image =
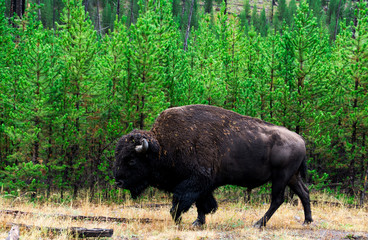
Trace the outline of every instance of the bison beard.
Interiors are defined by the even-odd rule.
[[[144,191],[149,185],[146,182],[141,185],[139,185],[134,188],[127,189],[130,191],[130,192],[133,199],[137,199]]]
[[[146,190],[149,185],[150,184],[146,181],[141,181],[143,182],[137,182],[136,184],[125,187],[126,185],[122,182],[117,182],[117,184],[116,185],[121,188],[129,190],[132,198],[135,199],[136,199]]]
[[[205,215],[216,211],[218,206],[213,194],[214,189],[228,184],[254,188],[272,181],[271,206],[265,214],[254,226],[260,227],[265,226],[267,222],[283,202],[285,187],[289,186],[300,198],[304,207],[305,223],[312,222],[308,188],[303,183],[301,176],[305,176],[306,168],[305,141],[298,135],[282,127],[276,126],[258,119],[240,115],[234,112],[217,107],[202,105],[191,105],[168,109],[160,114],[150,131],[135,130],[120,139],[115,150],[115,158],[114,175],[118,186],[130,190],[132,197],[136,199],[149,185],[173,194],[172,207],[170,212],[175,222],[180,223],[182,213],[186,212],[195,203],[199,215],[192,225],[199,226],[205,224]]]

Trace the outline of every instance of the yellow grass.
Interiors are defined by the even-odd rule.
[[[59,214],[118,217],[131,219],[135,218],[147,218],[152,219],[151,223],[130,222],[126,223],[81,221],[52,217],[43,215],[23,216],[14,217],[6,214],[0,214],[0,239],[5,239],[11,227],[7,223],[14,223],[41,226],[65,228],[70,227],[101,228],[114,229],[113,239],[329,239],[333,238],[338,239],[348,236],[362,236],[368,238],[368,208],[362,209],[348,208],[344,206],[333,206],[326,204],[314,204],[312,210],[314,221],[311,225],[303,226],[304,214],[301,206],[295,206],[288,204],[283,204],[269,221],[267,227],[261,230],[251,226],[268,210],[269,204],[260,204],[228,203],[224,202],[220,203],[218,211],[214,214],[207,217],[207,224],[201,229],[192,229],[191,224],[195,219],[197,214],[195,206],[183,215],[183,222],[179,227],[174,224],[169,213],[169,205],[157,208],[144,207],[148,202],[141,202],[143,207],[131,207],[136,203],[130,200],[122,205],[100,203],[96,204],[91,203],[86,199],[63,204],[47,203],[37,204],[22,200],[17,201],[0,198],[0,210],[18,210],[28,212],[47,214]],[[68,233],[51,235],[41,230],[27,230],[21,228],[20,239],[72,239]],[[169,203],[168,198],[155,203]]]

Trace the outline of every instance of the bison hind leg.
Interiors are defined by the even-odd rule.
[[[309,190],[308,189],[303,182],[299,174],[295,174],[291,179],[288,184],[289,187],[297,194],[301,201],[304,209],[305,219],[304,224],[308,224],[312,222],[313,222],[311,211],[309,194]]]
[[[205,224],[205,215],[210,213],[214,213],[218,209],[218,205],[212,193],[212,192],[205,194],[204,194],[197,199],[196,204],[198,215],[197,219],[194,221],[192,225],[195,226],[200,226],[204,224]]]
[[[285,188],[287,184],[289,177],[284,172],[280,171],[279,172],[275,171],[273,174],[272,179],[272,185],[271,202],[270,207],[262,218],[254,224],[254,227],[259,227],[257,228],[265,227],[267,223],[275,212],[280,206],[284,201],[284,198]]]

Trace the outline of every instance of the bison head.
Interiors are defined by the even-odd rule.
[[[117,186],[121,188],[127,189],[130,191],[133,198],[137,198],[150,184],[149,180],[152,172],[151,164],[158,155],[159,147],[158,143],[154,137],[148,132],[135,130],[127,135],[125,135],[118,141],[115,152],[115,157],[114,176]]]

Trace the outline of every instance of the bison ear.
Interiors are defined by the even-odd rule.
[[[148,149],[149,145],[146,139],[144,137],[141,141],[141,145],[138,145],[135,147],[135,151],[138,153],[145,153]]]

